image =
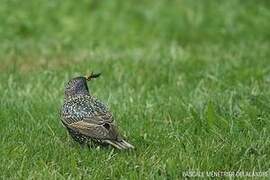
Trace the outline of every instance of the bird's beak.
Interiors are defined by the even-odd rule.
[[[87,76],[85,76],[86,80],[89,81],[94,78],[98,78],[101,74],[101,73],[94,74],[92,71],[91,75]]]

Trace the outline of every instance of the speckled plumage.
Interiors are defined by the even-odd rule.
[[[119,135],[113,116],[105,104],[104,104],[92,95],[89,91],[87,84],[87,80],[90,80],[99,76],[100,75],[93,74],[87,77],[78,77],[74,78],[67,83],[65,90],[65,94],[64,103],[62,107],[60,115],[63,124],[67,129],[72,138],[76,141],[82,144],[87,143],[90,141],[103,144],[110,144],[119,149],[135,148],[130,144],[128,143]]]

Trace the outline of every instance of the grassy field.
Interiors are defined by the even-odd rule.
[[[57,0],[46,1],[36,0],[21,1],[16,0],[0,0],[0,92],[1,96],[0,103],[0,173],[1,179],[136,179],[170,179],[181,178],[185,171],[234,171],[267,172],[270,177],[270,8],[270,2],[266,0],[255,1],[251,0],[201,1],[191,0],[128,1],[110,0],[61,1]],[[115,116],[122,132],[133,145],[137,146],[134,151],[124,152],[109,148],[92,148],[82,147],[72,141],[60,122],[58,113],[63,100],[64,84],[72,77],[85,74],[92,71],[104,73],[101,78],[88,84],[93,94],[107,103]]]

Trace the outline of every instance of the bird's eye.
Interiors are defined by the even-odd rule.
[[[108,131],[110,129],[110,125],[108,123],[104,123],[103,127],[107,129]]]

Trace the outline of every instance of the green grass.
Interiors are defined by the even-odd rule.
[[[1,0],[0,13],[0,95],[0,134],[0,179],[94,179],[112,178],[117,179],[168,179],[181,178],[183,172],[188,170],[211,171],[270,171],[270,30],[270,1],[234,0],[220,1],[208,0],[204,1],[188,0],[131,1],[109,0],[100,1],[96,0],[72,1],[35,1]],[[101,78],[89,84],[91,92],[109,105],[115,116],[122,132],[132,144],[136,145],[135,151],[123,152],[108,148],[84,148],[73,142],[61,125],[58,114],[63,98],[64,84],[72,77],[85,74],[92,71],[104,73]]]

